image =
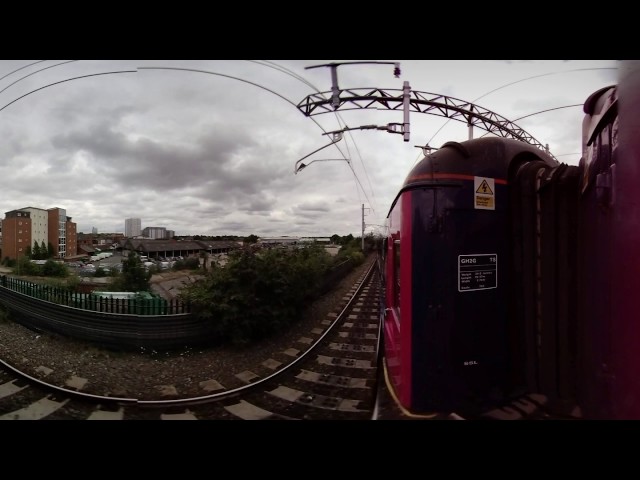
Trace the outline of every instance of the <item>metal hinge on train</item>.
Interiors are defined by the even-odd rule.
[[[615,190],[613,187],[615,176],[615,164],[610,166],[608,171],[601,173],[596,176],[596,197],[598,205],[605,207],[612,207],[615,203]]]

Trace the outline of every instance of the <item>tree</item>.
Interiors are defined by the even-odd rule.
[[[41,252],[40,247],[37,241],[35,239],[34,242],[33,247],[31,251],[31,256],[32,258],[37,260],[41,259],[43,252]]]
[[[118,276],[112,284],[112,289],[115,291],[128,291],[132,292],[147,291],[151,288],[149,282],[152,275],[151,271],[146,271],[140,259],[136,253],[132,251],[130,251],[127,259],[123,262],[122,275]]]
[[[36,258],[33,256],[33,252],[31,246],[27,246],[25,249],[25,256],[31,258]],[[34,242],[34,248],[38,244]]]
[[[259,237],[254,234],[251,234],[243,239],[244,243],[254,244],[257,243]]]
[[[305,248],[290,250],[275,249],[255,252],[248,248],[232,252],[224,268],[213,268],[205,278],[184,287],[180,293],[180,298],[191,304],[193,314],[197,317],[209,321],[212,332],[221,341],[230,340],[236,343],[243,343],[266,336],[286,328],[299,319],[303,310],[320,291],[321,281],[331,264],[331,257],[321,246],[311,245]]]
[[[55,254],[55,251],[53,246],[51,242],[48,242],[47,251],[48,258],[53,258]]]
[[[340,242],[341,245],[346,246],[354,242],[354,238],[352,234],[349,234],[349,235],[341,237]]]
[[[44,242],[45,241],[41,241],[40,249],[40,253],[41,257],[40,259],[44,259],[53,258],[53,255],[49,256],[47,247]]]
[[[17,275],[23,275],[34,276],[41,275],[42,272],[41,267],[31,262],[26,256],[22,256],[17,259],[16,270]]]

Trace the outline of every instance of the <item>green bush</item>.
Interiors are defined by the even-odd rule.
[[[194,270],[199,269],[200,265],[199,259],[195,257],[189,257],[182,260],[176,260],[172,268],[174,271],[185,270],[185,269]]]
[[[346,260],[352,260],[355,265],[360,265],[365,260],[365,256],[362,252],[361,248],[360,243],[354,241],[343,247],[334,258],[334,263],[340,263]]]
[[[242,344],[265,337],[286,327],[298,320],[309,299],[318,294],[321,279],[332,263],[331,256],[321,247],[312,246],[294,250],[271,249],[254,252],[247,249],[231,253],[225,267],[214,268],[206,278],[184,288],[181,293],[181,299],[191,304],[193,314],[210,321],[213,333],[220,341],[229,340],[237,344]]]
[[[52,277],[66,277],[70,274],[66,266],[53,260],[49,259],[42,267],[41,272],[42,270],[42,275]]]

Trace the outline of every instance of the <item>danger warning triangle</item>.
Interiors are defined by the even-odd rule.
[[[483,180],[482,182],[476,191],[476,193],[491,195],[493,195],[493,192],[490,187],[486,180]]]

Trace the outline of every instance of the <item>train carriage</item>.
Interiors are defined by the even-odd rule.
[[[459,413],[465,418],[478,418],[509,406],[522,407],[521,399],[537,394],[546,415],[568,418],[615,419],[640,418],[640,381],[637,372],[640,331],[637,320],[640,297],[636,294],[640,269],[637,252],[640,236],[637,217],[640,210],[638,152],[640,62],[625,62],[621,71],[621,84],[600,89],[588,97],[584,105],[582,159],[577,167],[559,163],[543,150],[522,141],[497,137],[445,143],[440,149],[424,157],[410,172],[389,211],[383,256],[385,292],[383,310],[385,368],[389,387],[400,406],[413,413]]]
[[[481,411],[504,400],[519,387],[524,388],[523,372],[514,371],[519,353],[517,344],[524,335],[522,319],[514,318],[513,307],[510,303],[514,282],[514,256],[521,254],[511,241],[514,229],[510,184],[520,181],[518,173],[532,166],[531,172],[546,171],[559,165],[553,158],[538,148],[516,140],[500,138],[481,138],[460,143],[450,142],[418,163],[408,175],[388,214],[388,236],[385,245],[385,280],[384,338],[386,367],[396,396],[403,407],[415,412],[442,411]]]

